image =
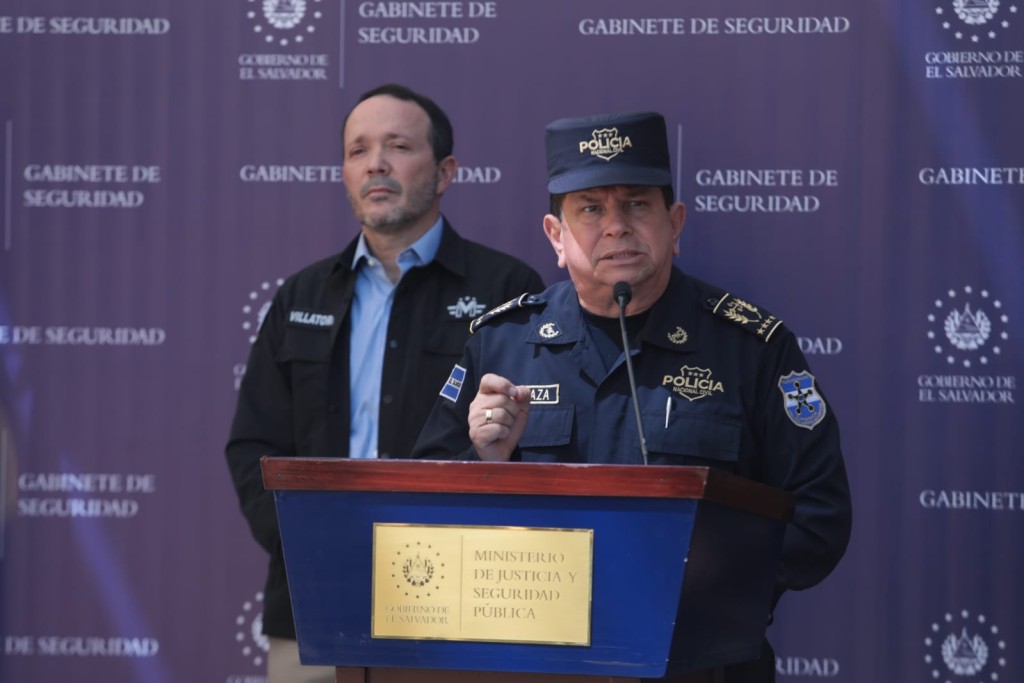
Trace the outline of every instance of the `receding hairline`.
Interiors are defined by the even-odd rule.
[[[344,143],[349,120],[359,107],[368,102],[382,98],[386,98],[401,104],[407,104],[422,114],[426,124],[426,129],[425,133],[429,144],[430,140],[432,122],[430,118],[429,113],[413,100],[407,100],[385,93],[381,93],[365,99],[354,105],[345,118],[342,129],[342,140]],[[395,131],[397,132],[388,133],[389,138],[400,137],[409,137],[408,133]]]
[[[420,108],[427,116],[428,122],[427,135],[429,144],[433,152],[435,162],[439,163],[444,159],[452,155],[454,150],[454,132],[448,115],[433,99],[406,86],[394,83],[389,83],[372,89],[363,93],[345,116],[341,129],[342,144],[344,145],[344,136],[347,129],[348,120],[357,107],[364,102],[379,96],[387,96],[399,101],[410,102]]]

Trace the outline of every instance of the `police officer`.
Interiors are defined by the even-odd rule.
[[[343,179],[362,232],[344,251],[300,270],[279,288],[247,360],[226,456],[242,508],[253,535],[271,557],[264,595],[263,632],[269,637],[268,682],[334,681],[334,668],[300,666],[273,495],[263,488],[259,460],[262,455],[372,458],[407,457],[441,383],[464,347],[470,320],[518,292],[543,289],[539,275],[521,261],[461,238],[440,214],[440,199],[455,175],[452,127],[446,115],[432,100],[400,85],[385,85],[365,93],[347,117],[343,129]]]
[[[463,355],[444,386],[413,452],[416,457],[624,464],[698,465],[719,468],[794,493],[795,517],[787,527],[775,593],[810,587],[825,578],[842,558],[850,533],[851,507],[836,418],[791,333],[779,319],[753,303],[681,272],[674,264],[686,209],[673,198],[665,121],[658,113],[630,113],[558,120],[545,129],[551,207],[542,224],[561,267],[566,268],[572,282],[561,282],[536,295],[523,295],[477,319]],[[646,447],[645,455],[633,407],[619,319],[616,285],[631,291],[624,315]],[[761,660],[726,668],[725,681],[774,681],[774,657],[767,644]]]

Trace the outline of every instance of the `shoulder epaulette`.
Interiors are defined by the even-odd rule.
[[[738,297],[732,296],[728,293],[724,293],[718,298],[709,298],[706,302],[707,307],[717,316],[724,318],[737,324],[747,331],[768,342],[772,336],[782,325],[781,319],[758,307]]]
[[[534,305],[542,303],[539,299],[533,295],[527,293],[506,302],[492,309],[475,319],[470,323],[469,330],[471,335],[475,333],[482,325],[496,317],[515,309],[521,308],[528,305]]]

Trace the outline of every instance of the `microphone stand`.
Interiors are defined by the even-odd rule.
[[[625,309],[632,296],[630,284],[623,282],[617,282],[613,288],[613,295],[619,306],[619,319],[626,364],[634,411],[639,437],[640,447],[644,465],[648,465],[648,452],[646,444],[646,439],[642,423],[637,392],[625,319]]]

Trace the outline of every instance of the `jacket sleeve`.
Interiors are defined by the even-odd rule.
[[[469,406],[476,394],[479,381],[475,365],[474,336],[467,342],[462,358],[454,367],[445,385],[438,388],[440,392],[412,451],[412,458],[446,460],[480,460],[468,436],[468,416]],[[460,376],[460,368],[465,374]]]
[[[794,519],[786,527],[776,593],[776,599],[783,591],[806,589],[822,581],[836,566],[845,552],[851,532],[852,512],[849,486],[840,444],[839,427],[833,407],[828,404],[792,334],[788,333],[777,341],[777,349],[767,355],[759,380],[759,413],[757,426],[763,439],[761,480],[795,495]],[[786,394],[780,386],[781,379],[794,373],[806,374],[820,400],[821,417],[801,425],[800,414],[793,415],[795,407],[786,408]]]
[[[422,429],[412,452],[412,458],[458,460],[480,460],[469,438],[467,422],[469,407],[477,392],[479,377],[477,365],[479,341],[479,335],[469,337],[465,345],[462,357],[453,368],[446,385],[437,387],[438,394],[433,407]],[[492,263],[502,281],[501,303],[528,293],[537,293],[544,290],[543,281],[537,272],[525,264],[517,261],[511,263],[505,255]],[[456,397],[452,401],[454,389],[451,384],[457,373],[457,368],[462,368],[465,372]]]
[[[243,514],[255,539],[269,553],[273,553],[280,542],[279,531],[273,494],[264,489],[260,464],[261,456],[294,456],[291,405],[291,386],[283,368],[274,360],[282,336],[284,323],[280,298],[276,295],[251,350],[239,391],[237,405],[226,450],[228,466]]]

